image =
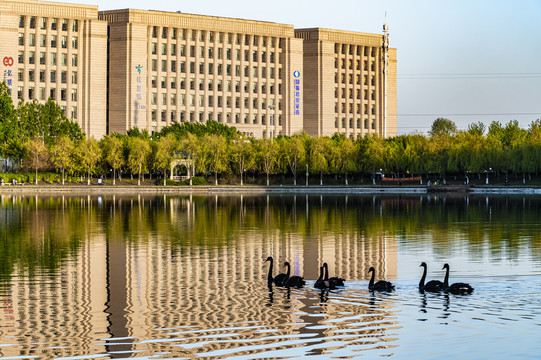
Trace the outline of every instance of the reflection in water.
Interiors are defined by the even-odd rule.
[[[402,346],[408,335],[401,330],[410,326],[408,309],[415,309],[414,321],[440,318],[452,325],[466,304],[480,306],[475,297],[464,299],[446,295],[428,296],[418,293],[416,285],[417,271],[397,273],[400,254],[406,262],[404,269],[416,267],[408,259],[421,254],[433,263],[466,251],[472,267],[507,259],[529,259],[529,269],[538,269],[540,265],[538,219],[541,202],[535,198],[506,199],[423,196],[400,197],[303,195],[241,196],[0,196],[0,296],[4,317],[0,319],[0,356],[27,356],[38,353],[45,358],[105,354],[110,357],[144,356],[163,353],[164,357],[252,358],[315,355],[353,357],[369,351],[375,355],[390,355]],[[266,286],[267,268],[262,260],[272,255],[278,263],[291,262],[292,275],[303,275],[309,282],[302,290]],[[311,286],[318,275],[318,265],[328,262],[330,272],[348,280],[346,288],[334,291],[318,291]],[[398,279],[396,294],[371,294],[366,287],[369,266],[374,266],[380,278]]]

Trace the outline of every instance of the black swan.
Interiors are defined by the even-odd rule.
[[[283,282],[286,287],[299,287],[297,288],[304,286],[305,282],[303,278],[304,277],[293,275],[295,276],[290,276],[290,263],[285,261],[284,266],[287,267],[286,279]]]
[[[454,283],[450,285],[449,284],[448,282],[449,278],[449,273],[450,269],[448,264],[444,264],[443,269],[446,269],[446,273],[443,284],[443,289],[447,292],[456,295],[461,295],[470,294],[473,292],[474,288],[469,285],[470,284],[464,283]]]
[[[328,287],[330,289],[334,289],[338,286],[345,286],[344,281],[345,283],[345,280],[341,278],[337,277],[333,277],[329,278],[328,275],[328,267],[327,263],[324,263],[323,265],[325,272],[325,280],[328,284],[327,288]]]
[[[436,292],[441,292],[443,289],[443,284],[441,281],[437,280],[432,280],[425,284],[425,281],[427,273],[427,264],[423,261],[420,266],[424,268],[422,277],[419,283],[419,291]]]
[[[273,278],[272,274],[273,270],[273,259],[270,255],[265,261],[269,261],[270,263],[268,275],[268,279],[267,280],[269,284],[273,283],[278,286],[284,286],[284,280],[288,279],[287,278],[287,275],[282,273]]]
[[[378,282],[374,283],[375,275],[375,271],[374,267],[370,267],[368,273],[372,272],[372,275],[368,286],[369,290],[374,291],[372,290],[381,291],[387,291],[389,292],[394,290],[394,286],[391,282],[383,280],[379,280]]]
[[[320,270],[319,277],[314,284],[314,288],[321,289],[326,289],[327,287],[323,279],[324,269],[322,265],[320,268]]]

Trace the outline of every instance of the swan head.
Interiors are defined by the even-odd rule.
[[[283,266],[283,267],[290,266],[290,263],[286,261]]]
[[[447,263],[445,264],[444,265],[442,269],[442,270],[447,269],[449,269],[449,265]]]
[[[270,256],[264,261],[273,261],[273,260],[272,256]]]
[[[424,262],[422,262],[420,266],[421,267],[422,267],[426,268],[427,266],[428,265]]]
[[[323,266],[324,268],[328,268],[328,266],[326,262],[322,264],[324,265]]]
[[[372,272],[376,272],[375,271],[374,267],[370,267],[368,271],[368,273]]]

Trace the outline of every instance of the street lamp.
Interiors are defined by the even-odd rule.
[[[306,164],[306,186],[308,186],[308,176],[309,178],[308,164]]]

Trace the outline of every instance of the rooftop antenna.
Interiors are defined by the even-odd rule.
[[[387,23],[387,14],[385,10],[385,21],[383,27],[383,39],[382,43],[383,57],[383,74],[384,82],[383,87],[384,85],[383,111],[383,138],[387,138],[387,77],[389,61],[388,53],[389,47],[389,27]]]

